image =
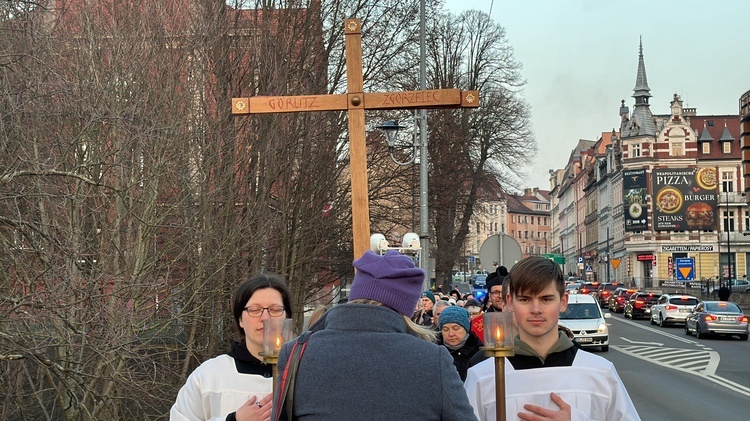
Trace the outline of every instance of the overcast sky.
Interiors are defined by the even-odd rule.
[[[669,114],[669,103],[676,92],[682,97],[684,106],[697,108],[698,115],[738,114],[738,98],[750,88],[750,0],[685,0],[678,2],[663,0],[608,1],[604,0],[446,0],[447,9],[457,14],[467,9],[477,9],[487,13],[505,28],[508,41],[514,48],[516,57],[523,65],[522,75],[526,79],[525,98],[531,107],[532,124],[539,150],[534,164],[526,169],[527,179],[525,186],[549,189],[549,169],[564,168],[578,139],[596,140],[602,132],[619,128],[619,101],[624,99],[632,112],[638,58],[639,36],[643,39],[644,57],[649,86],[651,90],[651,111],[655,114]]]

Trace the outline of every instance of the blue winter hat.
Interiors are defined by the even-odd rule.
[[[349,295],[349,301],[360,299],[370,299],[381,303],[404,315],[411,316],[414,311],[421,294],[425,273],[422,269],[416,267],[412,259],[394,250],[390,250],[384,255],[378,255],[368,249],[361,258],[353,262],[353,266],[357,269]]]
[[[470,332],[469,314],[468,311],[461,307],[457,306],[452,306],[447,308],[446,308],[440,313],[439,322],[439,326],[441,330],[445,324],[450,323],[454,323],[459,325],[464,328],[466,332]]]
[[[434,295],[431,291],[424,291],[423,293],[422,291],[421,297],[426,297],[431,300],[431,301],[434,305],[436,301],[436,299]]]

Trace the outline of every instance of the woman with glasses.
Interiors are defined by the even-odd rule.
[[[199,421],[216,420],[241,421],[270,420],[272,405],[272,366],[263,363],[260,354],[263,349],[263,320],[270,318],[291,318],[291,295],[285,281],[277,275],[259,274],[240,285],[235,293],[233,305],[233,316],[242,340],[234,343],[230,352],[204,362],[191,374],[180,391],[170,413],[170,421]]]

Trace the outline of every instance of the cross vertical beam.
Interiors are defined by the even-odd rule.
[[[345,23],[345,40],[348,106],[347,114],[348,118],[351,190],[352,200],[353,250],[355,258],[361,256],[369,247],[370,224],[369,215],[366,145],[365,118],[361,36],[361,19],[347,19]]]

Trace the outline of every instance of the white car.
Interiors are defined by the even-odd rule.
[[[570,294],[568,297],[568,306],[565,312],[560,312],[559,323],[568,328],[573,332],[575,339],[582,347],[600,347],[602,351],[606,352],[609,348],[609,341],[608,328],[605,319],[611,317],[610,313],[603,314],[597,300],[594,296],[586,294]]]
[[[699,299],[691,295],[677,294],[663,294],[651,308],[651,316],[650,320],[651,324],[658,324],[662,327],[668,324],[684,324],[686,320],[695,307],[699,303]]]

